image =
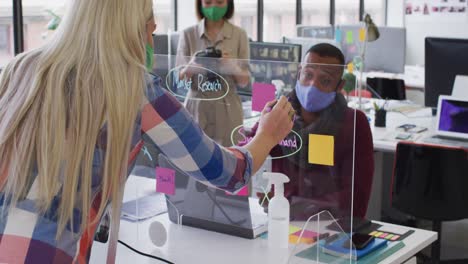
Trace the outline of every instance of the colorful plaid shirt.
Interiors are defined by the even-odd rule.
[[[248,181],[252,171],[252,158],[249,152],[242,148],[223,148],[206,136],[179,102],[163,88],[159,77],[148,77],[147,99],[136,122],[130,157],[130,172],[134,164],[134,161],[143,144],[143,138],[148,139],[177,166],[199,181],[233,192],[237,191]],[[74,229],[68,226],[62,236],[56,241],[57,224],[56,214],[60,198],[60,192],[55,198],[50,209],[43,215],[36,211],[35,198],[38,191],[35,181],[29,189],[26,199],[19,201],[15,208],[0,216],[0,263],[85,263],[89,261],[91,247],[94,233],[97,225],[87,227],[88,232],[79,232],[81,208],[74,208]],[[95,219],[97,210],[100,200],[100,182],[105,150],[105,129],[96,145],[93,166],[93,206],[90,213],[90,218]],[[6,204],[5,199],[0,195],[0,209]]]

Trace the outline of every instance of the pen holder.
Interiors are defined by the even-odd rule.
[[[383,109],[379,109],[381,110],[376,110],[375,115],[375,127],[385,127],[386,125],[386,117],[387,111]]]

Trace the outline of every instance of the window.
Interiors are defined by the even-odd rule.
[[[13,58],[14,54],[13,29],[12,16],[13,12],[12,5],[12,1],[6,0],[1,0],[0,3],[0,63],[0,67],[4,66]]]
[[[65,11],[65,0],[49,0],[47,1],[23,1],[23,23],[24,45],[25,51],[33,49],[42,46],[45,42],[54,32],[53,30],[49,30],[48,26],[58,21],[53,21],[55,15],[61,17],[62,17]]]
[[[335,0],[335,25],[355,25],[359,23],[359,0]]]
[[[309,26],[325,26],[330,24],[330,1],[318,0],[302,0],[302,25]]]
[[[379,26],[383,26],[386,24],[385,21],[385,14],[386,10],[385,5],[385,0],[364,0],[365,13],[368,13],[371,17],[376,25]]]
[[[264,20],[263,27],[264,25],[263,39],[264,41],[281,42],[281,39],[283,36],[292,37],[296,35],[296,0],[264,0]]]
[[[165,34],[167,33],[169,29],[174,30],[173,23],[174,25],[174,20],[173,9],[174,7],[171,0],[153,0],[153,9],[157,26],[155,33],[160,34]],[[179,1],[180,4],[183,1]]]
[[[232,23],[238,26],[243,28],[246,32],[249,38],[253,40],[257,40],[257,0],[235,0],[235,10],[233,18],[231,20]]]

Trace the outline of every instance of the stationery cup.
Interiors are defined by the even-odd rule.
[[[387,111],[383,109],[382,109],[375,111],[375,127],[385,127],[386,125],[386,117]]]

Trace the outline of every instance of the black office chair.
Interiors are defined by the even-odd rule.
[[[406,95],[405,86],[404,80],[399,79],[377,78],[367,78],[367,86],[371,91],[373,90],[374,97],[385,99],[404,100],[406,99]]]
[[[431,220],[433,224],[433,231],[438,232],[438,240],[432,245],[431,258],[433,263],[468,263],[468,259],[440,261],[440,256],[442,229],[442,221],[454,221],[468,218],[468,165],[468,149],[446,147],[402,142],[397,145],[394,167],[392,185],[392,207],[417,218]]]

